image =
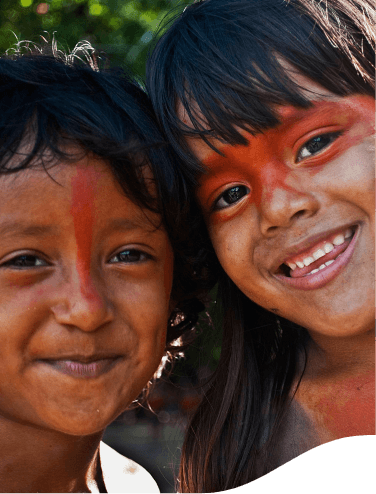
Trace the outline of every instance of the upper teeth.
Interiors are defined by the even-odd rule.
[[[347,238],[351,237],[352,233],[351,229],[347,229],[345,234],[339,234],[333,239],[332,243],[326,242],[324,246],[316,251],[310,256],[295,262],[297,263],[288,262],[286,263],[290,268],[292,270],[296,269],[296,267],[303,268],[310,265],[310,264],[324,256],[333,250],[334,246],[338,246],[344,243]]]

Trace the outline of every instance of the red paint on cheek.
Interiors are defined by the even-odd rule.
[[[95,206],[94,201],[96,187],[99,179],[98,174],[94,169],[87,167],[76,167],[76,174],[72,179],[72,203],[70,212],[73,218],[77,252],[77,262],[76,267],[80,282],[81,292],[87,296],[94,295],[93,290],[93,286],[90,277],[91,256],[93,236],[94,210]]]

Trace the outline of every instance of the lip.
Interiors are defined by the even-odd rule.
[[[340,273],[349,263],[353,254],[358,237],[360,233],[360,226],[356,224],[356,230],[352,239],[345,251],[342,252],[333,263],[314,274],[297,278],[289,277],[276,273],[274,275],[278,280],[295,288],[303,290],[312,290],[320,288],[326,285],[336,278]],[[327,233],[325,236],[318,240],[325,239],[328,235]],[[336,231],[343,231],[343,227],[342,229]]]
[[[102,356],[82,357],[72,356],[53,359],[41,359],[37,361],[44,364],[57,371],[75,378],[97,378],[107,373],[115,366],[119,363],[122,357],[118,355],[114,356]]]

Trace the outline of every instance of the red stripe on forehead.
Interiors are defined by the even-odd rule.
[[[97,187],[99,178],[98,171],[91,167],[78,167],[76,169],[76,173],[71,182],[72,188],[72,199],[71,212],[73,219],[77,250],[77,270],[82,291],[88,291],[90,284],[90,272],[91,256],[93,237],[93,229],[95,210],[95,191]]]

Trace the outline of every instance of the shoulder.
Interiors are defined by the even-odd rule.
[[[137,493],[160,493],[159,489],[153,477],[142,467],[133,461],[123,456],[101,441],[100,446],[100,459],[104,482],[108,493],[124,493],[128,492]]]

